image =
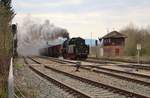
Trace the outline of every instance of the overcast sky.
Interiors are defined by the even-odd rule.
[[[13,21],[13,22],[17,22],[19,25],[24,17],[28,15],[37,18],[41,20],[49,19],[54,25],[65,28],[69,31],[71,36],[80,36],[84,38],[91,38],[91,31],[92,33],[92,38],[96,39],[104,35],[109,31],[114,30],[119,30],[124,27],[131,23],[141,27],[145,27],[149,25],[150,23],[150,0],[13,0],[13,7],[15,10],[17,15],[16,16]]]

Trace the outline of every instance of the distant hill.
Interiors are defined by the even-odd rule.
[[[95,40],[97,39],[85,39],[85,43],[89,45],[90,47],[91,45],[92,43],[92,46],[95,46]]]

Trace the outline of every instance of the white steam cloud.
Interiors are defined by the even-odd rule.
[[[18,48],[17,50],[19,55],[26,56],[33,56],[31,55],[37,56],[35,55],[40,55],[39,50],[40,49],[46,47],[47,47],[47,43],[48,41],[51,42],[55,42],[52,40],[59,40],[64,38],[68,38],[69,36],[69,34],[67,30],[59,27],[57,27],[52,24],[47,20],[44,21],[44,23],[40,23],[39,20],[34,19],[30,17],[26,17],[24,20],[22,25],[18,25]]]

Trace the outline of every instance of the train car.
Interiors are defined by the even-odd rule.
[[[59,45],[56,45],[48,47],[48,56],[53,57],[59,58],[57,57],[61,56],[61,44],[57,44]]]
[[[85,40],[79,37],[75,37],[77,38],[72,38],[65,41],[64,42],[62,48],[63,46],[62,51],[62,56],[66,59],[86,59],[88,57],[89,51],[89,46],[85,44]]]
[[[57,45],[50,46],[40,49],[40,55],[47,56],[59,58],[57,57],[61,56],[61,44],[59,44]]]
[[[41,48],[39,51],[40,55],[45,56],[49,56],[48,53],[48,47],[44,47],[46,48]]]

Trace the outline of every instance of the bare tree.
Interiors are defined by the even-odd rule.
[[[120,32],[125,33],[123,34],[127,35],[128,38],[126,40],[125,51],[126,55],[133,56],[135,56],[137,54],[136,47],[137,43],[139,43],[143,46],[142,47],[141,55],[149,56],[150,54],[150,38],[149,40],[150,36],[150,30],[146,29],[138,28],[134,26],[130,26],[129,24],[129,26],[121,30]]]
[[[1,46],[0,51],[0,55],[5,55],[7,56],[11,54],[12,40],[11,27],[11,23],[13,16],[14,18],[14,13],[13,8],[12,10],[10,3],[11,5],[11,0],[0,0],[0,22],[1,20],[0,25],[0,48]]]

